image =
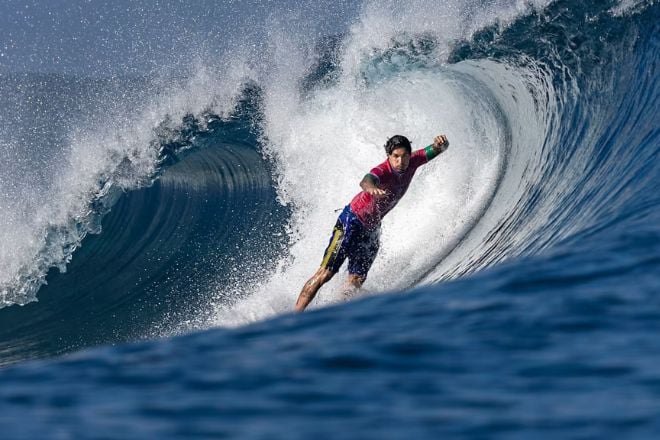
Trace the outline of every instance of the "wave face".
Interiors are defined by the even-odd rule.
[[[614,437],[650,438],[658,429],[658,351],[654,349],[660,314],[660,194],[659,6],[656,1],[411,2],[366,2],[347,32],[319,39],[274,20],[258,49],[238,49],[220,64],[202,63],[180,77],[98,80],[50,75],[5,75],[0,78],[1,141],[6,160],[0,162],[0,365],[50,357],[92,346],[153,339],[5,369],[0,375],[1,420],[11,434],[38,437],[56,430],[76,437],[117,418],[121,429],[150,436],[290,436],[292,426],[300,438],[339,430],[363,438],[390,436],[503,438]],[[396,132],[408,135],[417,149],[442,132],[452,141],[448,151],[419,171],[406,196],[384,221],[381,251],[358,299],[344,304],[339,294],[343,272],[323,288],[307,314],[289,315],[301,286],[317,267],[336,215],[353,195],[364,172],[383,160],[382,143]],[[26,405],[48,408],[48,416],[30,428],[17,423]],[[82,407],[89,415],[82,426],[66,423]],[[99,397],[111,388],[123,397],[115,403]]]
[[[257,150],[252,118],[258,94],[248,89],[232,117],[223,120],[213,115],[203,115],[200,120],[188,115],[173,129],[160,124],[150,146],[154,164],[144,167],[149,174],[139,174],[129,156],[119,157],[120,162],[96,177],[95,186],[86,193],[91,196],[73,216],[69,212],[61,225],[50,217],[46,226],[39,224],[44,241],[36,256],[31,272],[6,289],[4,301],[22,304],[34,299],[32,289],[41,284],[38,303],[2,309],[2,340],[11,342],[4,352],[6,362],[28,357],[57,354],[86,346],[148,337],[189,329],[191,318],[202,321],[201,311],[209,303],[209,289],[217,290],[214,301],[230,300],[223,297],[224,286],[233,283],[251,283],[260,275],[249,269],[257,264],[263,271],[275,269],[273,262],[283,251],[287,210],[277,202],[270,171]],[[38,271],[55,259],[58,265],[42,276]],[[49,86],[59,79],[45,78]],[[72,196],[64,193],[58,201]],[[33,218],[24,227],[33,227]]]

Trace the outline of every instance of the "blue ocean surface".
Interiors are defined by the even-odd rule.
[[[345,14],[349,26],[338,33],[317,33],[287,25],[283,12],[275,8],[260,44],[239,46],[216,59],[200,59],[180,71],[102,76],[41,72],[0,74],[0,439],[220,438],[625,439],[656,439],[660,434],[660,150],[660,4],[656,1],[413,1],[367,2]],[[418,149],[443,132],[450,140],[450,149],[418,172],[405,198],[383,221],[382,248],[362,291],[346,302],[340,293],[345,271],[324,287],[306,313],[293,314],[293,305],[304,282],[317,268],[337,214],[357,191],[361,176],[385,157],[381,146],[391,134],[406,134]]]

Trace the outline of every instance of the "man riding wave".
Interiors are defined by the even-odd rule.
[[[448,149],[449,143],[445,135],[435,136],[433,144],[413,152],[410,141],[404,136],[398,135],[389,138],[384,147],[388,158],[368,172],[359,184],[362,189],[343,210],[337,220],[319,268],[316,272],[305,284],[295,305],[296,311],[303,311],[313,299],[320,288],[336,274],[346,259],[348,259],[348,286],[350,290],[358,290],[365,281],[369,270],[377,254],[380,243],[380,224],[383,217],[393,209],[406,192],[417,169]]]

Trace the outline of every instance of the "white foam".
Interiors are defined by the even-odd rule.
[[[293,239],[289,255],[283,258],[276,273],[265,277],[246,298],[230,306],[219,304],[216,325],[240,325],[291,310],[303,284],[318,266],[339,209],[359,191],[358,183],[366,171],[386,158],[381,145],[393,134],[406,134],[417,149],[429,144],[435,134],[446,133],[451,141],[450,150],[420,170],[405,197],[383,222],[381,249],[364,287],[365,292],[380,292],[409,286],[434,267],[440,257],[453,248],[484,208],[493,194],[502,162],[505,134],[497,108],[485,87],[456,66],[443,66],[444,59],[453,40],[467,37],[482,26],[496,22],[500,24],[547,2],[495,2],[493,9],[480,10],[465,2],[446,3],[416,1],[399,4],[368,3],[363,15],[344,44],[341,61],[341,76],[337,84],[304,99],[298,90],[298,81],[304,71],[304,56],[287,65],[288,58],[281,51],[280,67],[266,85],[265,128],[269,156],[277,162],[279,194],[282,200],[294,207],[290,228]],[[426,68],[387,74],[368,84],[364,83],[363,69],[370,56],[388,46],[402,32],[414,35],[423,32],[436,34],[438,43],[434,58],[424,60]],[[322,306],[340,301],[344,272],[340,272],[319,294],[312,307]]]
[[[619,0],[618,4],[610,9],[610,13],[615,16],[622,16],[637,11],[640,6],[650,3],[648,0]]]

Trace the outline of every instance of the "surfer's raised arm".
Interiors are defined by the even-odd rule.
[[[449,146],[449,141],[445,135],[437,135],[434,139],[432,144],[428,146],[423,149],[425,153],[427,161],[431,160],[438,156],[447,150]]]
[[[438,154],[442,153],[447,150],[449,146],[449,142],[446,136],[447,135],[439,135],[434,138],[434,142],[431,146],[434,151]]]

